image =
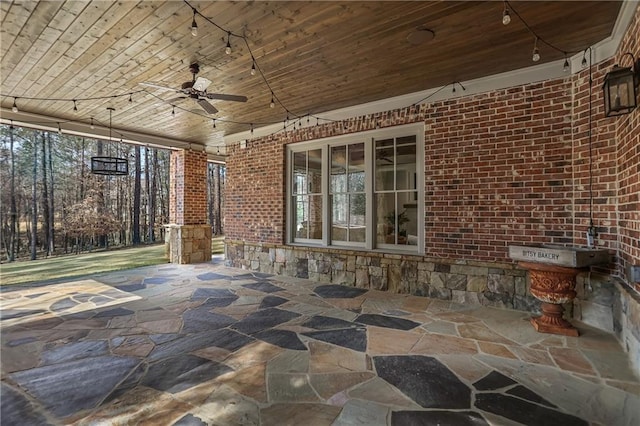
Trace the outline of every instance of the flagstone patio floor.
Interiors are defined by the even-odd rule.
[[[541,425],[640,425],[640,383],[615,337],[578,323],[580,338],[538,334],[529,324],[527,313],[474,306],[257,273],[225,267],[221,262],[195,265],[163,265],[96,275],[81,279],[3,288],[1,295],[1,420],[3,425],[115,424],[158,425]]]

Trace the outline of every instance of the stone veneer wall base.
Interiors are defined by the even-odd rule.
[[[165,253],[171,263],[184,264],[207,262],[211,260],[211,243],[212,233],[211,228],[208,224],[200,225],[181,225],[171,224],[165,226],[166,230],[165,245]]]
[[[243,241],[226,239],[225,243],[226,265],[261,272],[309,279],[319,282],[422,296],[459,303],[520,310],[539,315],[541,303],[531,295],[529,279],[525,270],[518,268],[515,264],[437,259],[414,255],[384,253],[338,249],[303,247],[272,244],[251,244]],[[640,375],[640,304],[626,288],[609,275],[587,272],[581,272],[576,279],[577,296],[574,302],[565,305],[566,318],[579,320],[588,325],[616,334],[631,357],[636,372]]]

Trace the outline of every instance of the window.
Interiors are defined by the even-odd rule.
[[[319,148],[313,150],[297,152],[293,154],[293,192],[294,220],[296,231],[296,238],[302,240],[317,240],[322,238],[322,225],[323,221],[322,200],[322,152]]]
[[[335,246],[394,251],[423,252],[423,190],[423,168],[424,126],[421,124],[397,127],[318,141],[288,145],[288,201],[287,206],[288,242],[324,246]]]
[[[416,136],[406,136],[404,137],[375,140],[375,196],[376,216],[383,221],[377,228],[377,240],[379,244],[404,244],[417,245],[417,210],[416,163]]]
[[[364,142],[346,145],[332,146],[330,150],[331,154],[331,174],[330,191],[332,211],[331,222],[331,240],[335,243],[347,242],[364,244],[366,239],[366,203],[365,180],[365,155]]]

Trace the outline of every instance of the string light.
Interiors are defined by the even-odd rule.
[[[510,13],[509,12],[506,1],[504,1],[504,7],[502,21],[503,25],[508,25],[511,21]]]
[[[253,136],[254,130],[254,126],[252,122],[250,125],[250,131]]]
[[[587,65],[586,53],[587,49],[586,48],[585,51],[583,53],[583,57],[581,63],[581,65],[584,69]]]
[[[191,26],[191,33],[193,37],[196,37],[198,34],[198,28],[196,20],[196,14],[197,12],[195,8],[193,8],[193,18]]]
[[[62,135],[62,131],[61,128],[59,121],[57,124],[57,129],[58,135]]]
[[[76,101],[74,98],[73,102],[74,106],[73,107],[73,111],[76,112],[78,111],[76,103]]]
[[[90,119],[90,127],[91,129],[95,129],[94,120],[94,119],[92,116]]]
[[[176,117],[175,116],[175,105],[172,105],[172,116]]]
[[[228,55],[232,54],[231,53],[231,48],[230,41],[231,31],[228,31],[227,36],[227,42],[225,50],[225,52]]]
[[[578,52],[572,52],[564,51],[546,41],[535,32],[518,13],[507,0],[504,0],[503,20],[506,15],[509,22],[503,24],[508,24],[511,19],[510,11],[514,14],[535,37],[534,50],[532,57],[534,61],[540,60],[540,54],[537,48],[537,43],[538,39],[551,48],[565,55],[565,66],[568,61],[566,59],[567,55]],[[203,19],[215,26],[221,30],[227,32],[227,42],[225,52],[230,55],[231,51],[230,36],[240,37],[245,43],[252,59],[252,65],[251,72],[258,71],[257,62],[251,50],[251,48],[245,36],[233,34],[231,31],[225,29],[197,11],[195,7],[191,6],[187,0],[183,0],[186,5],[192,8],[194,16],[192,23],[192,30],[195,22],[196,28],[195,15],[198,14]],[[138,91],[117,95],[71,99],[53,98],[25,98],[27,99],[43,101],[75,101],[82,101],[117,98],[123,96],[129,96],[129,102],[132,102],[132,94],[143,92],[162,100],[162,99],[143,89]],[[270,104],[271,109],[275,107],[276,97],[266,77],[262,75],[263,80],[271,92],[272,96]],[[290,110],[278,100],[280,104],[288,114],[284,124],[284,130],[286,131]],[[18,97],[7,94],[0,95],[14,98],[13,106],[12,110],[16,113],[17,109],[16,101]],[[222,120],[223,122],[237,124],[250,124],[229,120]],[[585,49],[582,62],[583,67],[587,65]],[[319,126],[320,117],[314,116],[316,119],[316,126]],[[172,115],[175,116],[175,110],[176,106],[172,104]],[[433,93],[438,93],[448,85],[445,85]],[[276,124],[277,122],[267,122],[259,124]],[[414,103],[414,105],[424,101],[422,100]],[[326,120],[332,123],[336,120]],[[214,119],[214,129],[216,124]],[[453,90],[455,93],[455,85]]]
[[[510,11],[519,19],[526,28],[535,38],[534,49],[532,55],[532,60],[537,63],[541,57],[537,44],[538,40],[550,48],[564,55],[565,56],[565,60],[563,64],[563,70],[566,72],[570,71],[570,65],[567,59],[567,56],[580,52],[578,51],[567,51],[562,49],[540,37],[536,31],[527,23],[508,0],[504,0],[503,21],[504,26],[505,25],[509,24],[504,22],[505,16]],[[585,57],[583,54],[582,67],[586,67],[587,62]],[[510,23],[510,17],[508,19]]]
[[[532,54],[532,61],[534,62],[538,62],[540,59],[540,55],[538,47],[537,48],[538,37],[536,37],[534,42],[534,46]]]
[[[12,108],[12,112],[17,113],[19,111],[17,105],[16,100],[17,102],[17,97],[14,97],[14,100]]]
[[[255,57],[254,59],[252,55],[252,66],[250,72],[251,75],[254,76],[255,76],[256,72],[256,68]]]
[[[132,95],[130,92],[129,96],[129,100],[128,100],[131,104],[132,102]]]
[[[217,120],[213,119],[213,128],[216,129],[216,121]]]

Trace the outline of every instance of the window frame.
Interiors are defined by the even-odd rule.
[[[285,236],[287,245],[347,249],[396,253],[423,254],[425,250],[424,207],[425,202],[424,177],[424,143],[425,127],[424,123],[410,124],[296,143],[286,144],[286,192]],[[376,227],[380,221],[376,220],[375,199],[375,140],[390,138],[400,138],[406,136],[416,136],[416,160],[417,222],[417,245],[406,245],[388,244],[376,241]],[[332,211],[330,186],[331,174],[331,147],[364,143],[365,151],[365,192],[366,196],[365,243],[351,243],[347,241],[331,241]],[[321,149],[322,161],[322,180],[321,184],[323,213],[322,239],[313,240],[296,238],[294,218],[293,187],[293,153]]]

